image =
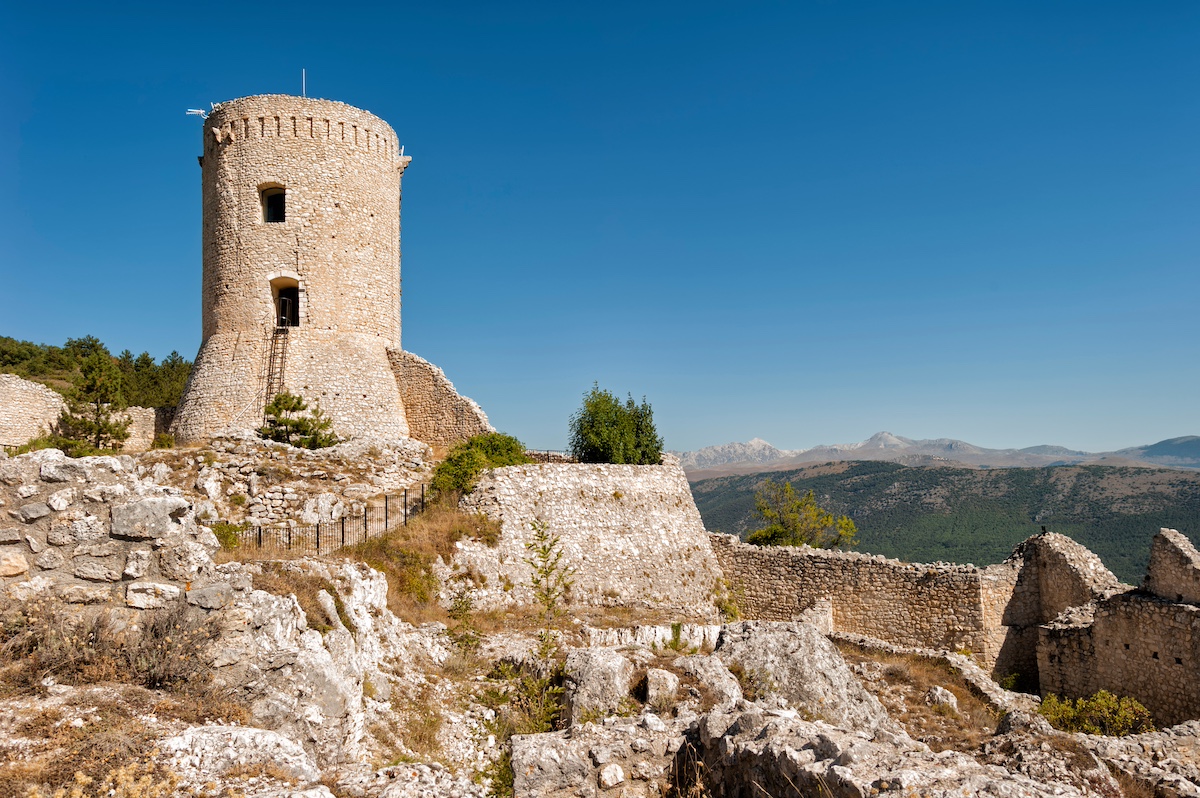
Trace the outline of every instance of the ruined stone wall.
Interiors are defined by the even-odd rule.
[[[51,430],[65,408],[65,402],[60,394],[40,384],[29,381],[13,374],[0,374],[0,446],[18,446]]]
[[[744,617],[769,620],[793,620],[818,600],[828,598],[832,605],[834,630],[878,638],[902,645],[976,652],[994,661],[993,635],[989,634],[981,588],[981,570],[975,567],[940,563],[933,565],[911,564],[872,555],[798,547],[761,547],[744,544],[731,535],[710,535],[712,547]]]
[[[230,426],[256,427],[265,401],[268,352],[277,313],[274,296],[279,285],[298,290],[299,326],[289,330],[283,388],[319,401],[340,435],[402,436],[408,432],[386,349],[400,347],[400,176],[411,159],[401,155],[396,133],[380,118],[342,103],[279,95],[260,95],[218,104],[204,124],[202,166],[203,235],[203,341],[173,429],[180,443],[199,442]],[[282,187],[287,198],[284,222],[264,221],[262,190]]]
[[[404,408],[410,436],[442,451],[475,435],[494,431],[486,415],[476,402],[459,394],[441,369],[416,355],[399,349],[389,349],[388,354]]]
[[[0,523],[0,595],[18,599],[48,589],[64,602],[85,604],[115,602],[137,609],[160,607],[180,597],[209,610],[231,599],[230,585],[209,586],[217,575],[211,572],[210,553],[218,547],[212,533],[196,524],[188,501],[168,489],[140,480],[131,456],[70,459],[57,450],[44,450],[0,461],[0,505],[7,511]]]
[[[1162,529],[1152,541],[1145,593],[1120,584],[1104,586],[1107,579],[1100,573],[1090,601],[1066,610],[1039,629],[1038,664],[1041,691],[1074,698],[1091,695],[1101,689],[1136,698],[1149,709],[1159,724],[1174,724],[1200,716],[1200,610],[1196,589],[1200,555],[1190,541],[1176,530]]]
[[[131,422],[128,430],[130,434],[120,449],[125,452],[143,452],[150,449],[156,435],[168,432],[175,413],[175,407],[155,408],[148,408],[132,406],[125,411]]]
[[[665,620],[711,619],[717,616],[712,599],[721,575],[684,473],[675,458],[667,455],[662,466],[619,465],[545,464],[505,467],[484,472],[476,489],[462,500],[462,509],[479,511],[501,522],[502,533],[494,549],[479,541],[461,541],[454,559],[457,568],[473,570],[483,581],[476,593],[477,607],[493,607],[532,602],[526,545],[532,538],[531,521],[545,521],[551,534],[560,536],[565,565],[576,569],[570,603],[586,605],[625,605],[672,613]]]
[[[1200,607],[1167,601],[1131,591],[1064,614],[1060,620],[1042,627],[1038,650],[1041,691],[1075,698],[1090,695],[1101,689],[1136,698],[1152,713],[1158,725],[1171,725],[1200,716]]]
[[[1150,558],[1145,587],[1152,594],[1171,601],[1200,604],[1200,554],[1186,537],[1174,529],[1163,528],[1152,540]]]

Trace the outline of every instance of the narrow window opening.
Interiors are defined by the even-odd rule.
[[[298,327],[300,323],[299,288],[297,281],[289,278],[278,278],[271,282],[275,312],[275,327]]]
[[[281,223],[285,221],[286,215],[286,190],[281,187],[270,187],[262,190],[263,221],[273,223]]]

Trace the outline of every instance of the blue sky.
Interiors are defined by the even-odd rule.
[[[758,436],[787,448],[860,440],[883,428],[908,437],[954,437],[996,447],[1054,444],[1102,451],[1196,432],[1200,371],[1200,98],[1200,5],[1193,2],[487,3],[148,5],[2,3],[0,16],[0,334],[50,343],[94,333],[114,348],[195,357],[200,335],[200,124],[185,109],[253,93],[299,93],[301,68],[307,68],[309,94],[360,105],[391,123],[414,161],[404,178],[404,346],[436,363],[504,429],[537,447],[561,448],[569,416],[591,384],[649,399],[669,448],[686,449]]]

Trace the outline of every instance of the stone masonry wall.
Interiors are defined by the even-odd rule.
[[[731,535],[710,535],[712,547],[744,617],[771,620],[794,620],[817,601],[827,598],[832,602],[834,631],[866,635],[902,645],[954,650],[968,649],[994,661],[993,636],[989,634],[981,591],[981,568],[949,564],[926,565],[905,563],[873,555],[799,547],[761,547],[744,544]]]
[[[494,431],[486,415],[476,402],[459,394],[441,369],[416,355],[399,349],[389,349],[388,354],[405,412],[410,436],[439,450],[444,450],[475,435]]]
[[[380,118],[342,103],[282,95],[262,95],[218,103],[204,124],[202,157],[203,340],[173,429],[180,443],[202,442],[228,427],[257,427],[266,401],[269,347],[277,316],[275,294],[282,286],[298,292],[299,327],[290,327],[282,388],[319,401],[340,435],[400,437],[408,432],[386,349],[400,347],[400,177],[411,159],[401,155],[396,133]],[[286,206],[284,221],[265,222],[262,191],[282,187]]]
[[[1089,603],[1067,609],[1039,629],[1038,664],[1041,691],[1073,698],[1090,695],[1101,689],[1138,699],[1162,726],[1200,717],[1200,614],[1197,586],[1200,555],[1190,541],[1176,530],[1162,529],[1152,542],[1145,592],[1118,584],[1099,591]]]
[[[570,597],[571,604],[635,606],[672,613],[669,619],[705,620],[717,617],[712,598],[722,576],[685,476],[676,459],[667,455],[662,466],[547,464],[505,467],[484,472],[476,489],[462,500],[461,508],[481,512],[503,524],[500,540],[494,549],[478,541],[461,541],[454,559],[456,567],[478,573],[483,583],[476,592],[477,607],[493,607],[532,602],[525,544],[532,539],[531,521],[547,522],[550,533],[560,536],[565,564],[577,569]]]
[[[32,382],[12,374],[0,374],[0,446],[18,446],[49,431],[58,419],[65,407],[64,399],[56,392],[38,383]]]
[[[1171,601],[1200,604],[1200,554],[1186,537],[1174,529],[1163,528],[1152,540],[1150,558],[1145,587],[1152,594]]]

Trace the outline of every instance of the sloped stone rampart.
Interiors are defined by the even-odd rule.
[[[490,607],[533,603],[526,544],[532,540],[531,522],[545,521],[551,534],[559,536],[564,564],[576,569],[570,599],[572,604],[637,606],[675,612],[681,619],[712,619],[717,615],[711,598],[721,575],[683,471],[669,455],[661,466],[548,464],[505,467],[484,472],[476,489],[462,500],[462,509],[479,511],[501,522],[502,532],[495,549],[477,541],[462,541],[454,560],[458,568],[471,569],[484,579],[476,594],[477,607]]]
[[[51,430],[65,408],[65,403],[61,395],[47,387],[12,374],[0,374],[0,446],[18,446]]]
[[[405,412],[410,436],[437,449],[446,449],[473,436],[494,431],[485,413],[476,402],[459,394],[441,369],[416,355],[399,349],[388,349],[388,357],[399,389]]]
[[[1168,600],[1200,605],[1200,553],[1185,536],[1176,530],[1163,528],[1152,540],[1149,563],[1145,587],[1150,593]]]

